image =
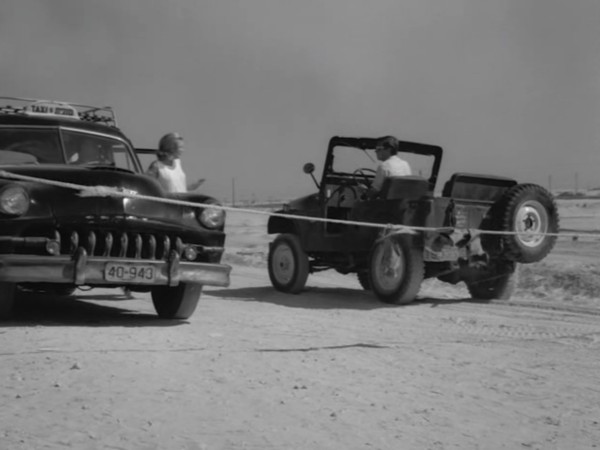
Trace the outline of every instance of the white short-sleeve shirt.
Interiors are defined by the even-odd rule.
[[[389,177],[398,176],[408,176],[412,174],[409,164],[396,155],[392,155],[378,166],[372,187],[377,190],[381,190],[384,180]]]

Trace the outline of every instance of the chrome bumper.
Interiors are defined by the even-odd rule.
[[[168,260],[146,260],[88,256],[84,248],[79,247],[74,256],[56,256],[5,254],[0,255],[0,281],[7,282],[24,283],[28,282],[71,283],[78,285],[136,285],[145,284],[177,286],[180,282],[225,287],[229,286],[231,266],[223,264],[181,261],[179,255],[173,251]],[[105,276],[105,268],[108,262],[124,264],[139,264],[155,267],[155,277],[151,283],[122,281],[106,281]]]

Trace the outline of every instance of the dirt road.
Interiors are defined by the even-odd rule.
[[[98,289],[74,299],[28,300],[22,304],[16,319],[0,328],[1,440],[3,449],[506,449],[588,449],[600,444],[600,394],[599,375],[600,316],[594,313],[536,308],[528,304],[475,303],[457,291],[435,286],[423,289],[418,302],[402,308],[380,304],[351,278],[325,273],[310,277],[307,291],[298,296],[280,294],[271,289],[265,269],[235,266],[230,288],[207,288],[199,308],[189,322],[161,322],[156,318],[148,297],[139,293],[135,300],[117,302],[119,291]]]

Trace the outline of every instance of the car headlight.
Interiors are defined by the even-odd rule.
[[[12,185],[6,187],[0,191],[0,212],[5,214],[18,216],[25,214],[28,210],[30,203],[30,199],[28,193],[23,187],[16,185]]]
[[[212,208],[208,207],[203,210],[202,211],[199,216],[199,220],[201,224],[208,228],[214,229],[223,226],[225,219],[225,211],[220,209]]]

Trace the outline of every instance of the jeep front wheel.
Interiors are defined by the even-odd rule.
[[[196,308],[200,298],[203,285],[191,283],[181,283],[176,286],[157,286],[152,288],[151,294],[154,307],[159,317],[163,319],[188,319],[192,315]]]
[[[372,249],[370,261],[370,282],[371,288],[378,298],[384,302],[396,304],[406,304],[411,302],[416,298],[424,278],[424,269],[423,250],[414,245],[411,238],[405,235],[401,235],[379,241]]]
[[[295,234],[280,234],[270,246],[268,258],[268,265],[269,277],[272,284],[276,289],[283,292],[296,294],[302,291],[306,283],[309,271],[309,262],[308,257],[302,248],[300,240]]]

